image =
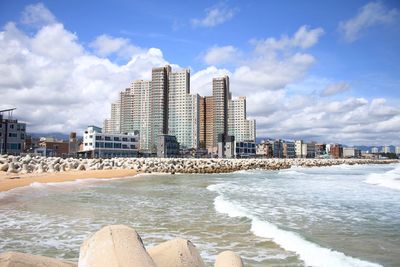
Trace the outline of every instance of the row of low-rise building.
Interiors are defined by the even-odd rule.
[[[323,144],[315,142],[306,142],[302,140],[290,141],[282,140],[264,140],[257,144],[256,153],[257,157],[274,158],[361,158],[361,150],[354,147],[344,147],[339,144]]]
[[[132,82],[131,86],[120,93],[118,100],[111,104],[111,117],[104,121],[103,130],[104,134],[124,134],[138,132],[138,149],[140,153],[154,154],[158,153],[159,136],[173,135],[179,144],[181,150],[199,149],[208,151],[211,156],[221,155],[223,151],[218,151],[219,141],[225,142],[228,136],[233,136],[236,142],[256,142],[256,125],[255,120],[247,120],[246,98],[242,96],[236,99],[232,99],[229,87],[229,76],[220,77],[212,79],[212,96],[203,96],[190,93],[190,71],[186,69],[173,72],[169,65],[158,68],[152,68],[151,81],[139,80]],[[164,137],[169,141],[173,139]]]

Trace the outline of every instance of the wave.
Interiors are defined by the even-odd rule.
[[[322,247],[303,238],[303,237],[296,233],[280,229],[279,227],[269,222],[261,220],[239,204],[228,201],[220,195],[214,199],[214,206],[216,211],[223,214],[227,214],[230,217],[243,217],[251,220],[251,231],[257,236],[270,239],[287,251],[292,251],[298,254],[299,258],[308,266],[322,266],[326,267],[331,266],[352,266],[375,267],[382,265],[347,256],[343,253],[327,248]],[[208,190],[218,192],[219,190],[224,184],[217,184],[208,186]]]
[[[26,186],[14,188],[4,192],[0,192],[0,201],[8,203],[7,199],[22,199],[26,199],[35,198],[45,194],[50,190],[53,190],[82,188],[82,186],[91,186],[95,184],[107,182],[113,180],[120,180],[128,178],[133,178],[137,176],[125,176],[127,177],[107,178],[93,178],[77,179],[69,181],[40,183],[42,182],[34,182]]]
[[[366,180],[364,180],[364,182],[375,185],[393,189],[398,190],[400,190],[400,163],[399,165],[395,167],[395,168],[384,173],[372,173],[368,175]]]

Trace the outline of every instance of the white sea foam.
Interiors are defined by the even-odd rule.
[[[368,175],[366,180],[364,182],[371,184],[385,187],[397,190],[400,190],[400,164],[398,164],[395,168],[384,173],[372,173]]]
[[[288,251],[292,251],[299,255],[299,258],[304,261],[307,266],[322,266],[326,267],[333,266],[356,266],[369,267],[382,266],[380,265],[348,256],[343,253],[319,246],[319,245],[306,240],[301,236],[299,234],[281,229],[275,225],[266,221],[262,221],[248,210],[237,203],[225,200],[221,194],[215,198],[214,203],[215,210],[220,213],[225,214],[231,217],[244,217],[251,220],[251,231],[257,236],[270,239],[279,245],[284,249]],[[208,186],[208,190],[219,192],[219,189],[225,184],[217,184]]]

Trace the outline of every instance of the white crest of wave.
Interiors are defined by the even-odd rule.
[[[400,164],[398,164],[395,168],[384,173],[372,173],[368,175],[366,180],[364,182],[371,184],[385,187],[397,190],[400,190]]]
[[[231,217],[245,217],[251,220],[251,230],[255,235],[272,240],[286,250],[296,252],[301,260],[303,260],[307,266],[314,266],[335,267],[339,266],[344,267],[351,267],[355,266],[360,267],[376,267],[381,265],[362,260],[345,255],[344,253],[325,248],[306,240],[296,233],[280,229],[276,225],[259,219],[243,207],[235,203],[226,200],[220,195],[215,198],[214,202],[215,210],[220,213],[226,214]]]

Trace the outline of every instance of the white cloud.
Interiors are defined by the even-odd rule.
[[[239,57],[239,53],[238,49],[232,46],[225,46],[221,47],[217,46],[215,46],[209,49],[208,49],[204,56],[204,62],[209,65],[220,64],[222,64],[236,61]]]
[[[385,25],[393,23],[399,15],[399,11],[394,8],[389,10],[383,3],[378,1],[379,2],[371,2],[363,6],[358,12],[356,16],[346,21],[340,22],[339,26],[339,30],[343,35],[345,41],[349,42],[353,42],[359,38],[360,38],[361,34],[366,29],[378,25]]]
[[[309,48],[313,46],[318,42],[320,37],[324,34],[324,30],[320,27],[312,29],[305,25],[302,25],[296,32],[292,37],[285,35],[281,36],[281,38],[277,39],[272,37],[262,40],[252,40],[251,42],[255,47],[255,52],[262,54],[267,54],[276,52],[278,50],[282,50],[294,48],[300,48],[305,49]]]
[[[193,93],[197,93],[203,96],[208,96],[212,94],[212,78],[216,77],[220,77],[226,75],[230,76],[231,72],[229,70],[225,69],[219,69],[214,66],[211,66],[207,68],[196,72],[191,76],[191,92]]]
[[[324,97],[327,96],[329,96],[341,93],[346,91],[349,90],[350,87],[348,83],[343,81],[341,82],[340,82],[332,84],[329,85],[324,88],[320,95]]]
[[[122,58],[130,58],[136,54],[144,52],[144,49],[136,46],[132,45],[129,39],[123,38],[119,38],[113,37],[105,34],[101,34],[103,35],[98,36],[94,41],[89,44],[90,47],[94,49],[95,53],[100,56],[104,57],[108,56],[112,54],[116,54]]]
[[[217,25],[221,24],[233,18],[236,13],[237,13],[237,9],[233,8],[230,8],[224,4],[221,4],[205,9],[206,15],[204,18],[200,19],[192,19],[191,22],[193,26],[198,27],[196,26],[205,27],[213,27]]]
[[[140,48],[130,55],[128,62],[118,64],[109,60],[105,55],[117,54],[126,46],[135,46],[128,40],[111,36],[99,46],[98,54],[79,43],[78,35],[70,32],[60,22],[52,22],[41,27],[34,33],[24,33],[13,23],[8,23],[0,33],[0,108],[17,107],[15,117],[28,123],[28,132],[56,132],[81,131],[89,124],[101,125],[104,118],[109,116],[110,103],[117,98],[119,91],[125,89],[134,79],[150,79],[152,67],[168,64],[159,48]],[[234,47],[226,50],[244,54],[240,59],[234,61],[232,70],[212,66],[196,71],[192,71],[191,82],[191,91],[203,95],[211,95],[211,82],[213,77],[227,75],[231,77],[231,90],[234,96],[247,95],[249,117],[257,119],[257,135],[280,138],[299,138],[329,142],[340,142],[350,144],[399,144],[400,118],[399,100],[382,98],[368,99],[360,97],[351,97],[333,101],[329,98],[321,98],[318,93],[327,86],[335,83],[328,79],[312,79],[307,76],[310,68],[316,60],[306,49],[317,43],[323,31],[302,26],[292,37],[270,38],[254,43],[253,51],[246,54]],[[227,58],[215,56],[209,63],[226,62]],[[116,44],[106,46],[107,41],[113,43],[117,39]],[[301,89],[295,87],[300,84]],[[173,65],[174,69],[180,66]],[[101,50],[103,55],[99,56]]]
[[[168,64],[160,50],[155,48],[141,49],[126,64],[118,65],[105,58],[100,58],[84,48],[79,42],[77,36],[64,28],[62,24],[52,22],[39,28],[33,35],[25,33],[18,29],[14,23],[8,23],[0,33],[0,90],[1,99],[0,108],[17,107],[15,116],[28,123],[28,132],[44,132],[55,131],[59,132],[76,131],[81,131],[89,124],[101,125],[103,119],[109,115],[109,103],[118,96],[118,92],[128,86],[133,79],[150,79],[150,71],[152,67]]]
[[[40,27],[44,25],[48,25],[54,23],[56,23],[56,19],[52,13],[42,4],[44,3],[39,3],[35,4],[27,5],[22,13],[21,22],[25,24]]]

